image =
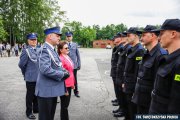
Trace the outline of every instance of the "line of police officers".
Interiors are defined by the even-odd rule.
[[[180,51],[180,19],[167,19],[162,25],[160,29],[157,29],[156,26],[151,25],[147,25],[142,31],[135,27],[130,27],[127,32],[119,33],[113,37],[115,45],[112,52],[111,67],[111,76],[113,80],[115,93],[118,103],[119,107],[117,110],[113,110],[114,117],[121,117],[125,116],[125,120],[131,120],[135,119],[135,114],[165,114],[169,113],[174,114],[180,114]],[[117,101],[113,100],[113,105]],[[141,39],[139,38],[141,34]]]

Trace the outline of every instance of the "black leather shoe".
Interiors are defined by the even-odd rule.
[[[116,112],[118,113],[114,113],[114,117],[124,117],[125,116],[123,112]]]
[[[114,106],[118,106],[119,105],[118,102],[115,102],[111,104]]]
[[[36,118],[33,114],[29,114],[28,116],[27,114],[27,118],[32,119],[36,119]]]
[[[79,94],[75,94],[75,96],[79,98],[80,97]]]
[[[112,111],[112,113],[118,113],[119,112],[119,108],[117,109]]]
[[[110,101],[113,102],[111,103],[118,102],[117,99],[115,99]]]

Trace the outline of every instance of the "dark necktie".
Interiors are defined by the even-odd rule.
[[[70,44],[69,42],[68,47],[71,48],[71,43]]]

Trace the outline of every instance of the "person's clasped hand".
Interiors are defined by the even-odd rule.
[[[68,71],[67,70],[63,70],[64,74],[63,78],[62,79],[62,80],[66,80],[70,75]]]
[[[80,66],[76,68],[78,69],[76,70],[80,70]]]

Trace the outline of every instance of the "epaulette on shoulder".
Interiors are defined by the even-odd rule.
[[[44,45],[40,48],[46,49],[48,47]]]
[[[133,46],[130,45],[126,48],[129,49]]]
[[[144,49],[144,48],[141,44],[140,46],[139,44],[138,49]]]
[[[121,45],[117,47],[120,49],[124,49],[122,48],[125,46]]]
[[[168,53],[165,49],[161,48],[160,49],[161,54],[165,55],[169,54]]]

